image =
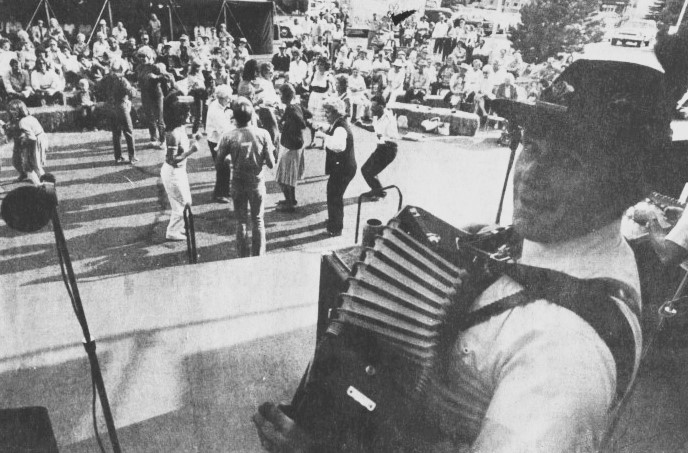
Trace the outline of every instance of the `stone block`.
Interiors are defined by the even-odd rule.
[[[437,117],[443,122],[449,123],[449,127],[450,135],[457,136],[473,136],[477,132],[480,123],[480,119],[478,115],[461,111],[444,108],[431,107],[423,105],[409,104],[394,102],[390,102],[388,106],[396,116],[403,115],[408,118],[408,125],[409,129],[422,131],[421,123],[425,120]]]

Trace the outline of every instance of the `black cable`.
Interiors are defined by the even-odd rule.
[[[102,453],[106,453],[104,446],[100,437],[99,432],[97,427],[96,406],[96,387],[95,380],[92,375],[92,416],[93,428],[97,442]]]
[[[57,248],[57,254],[63,281],[67,290],[73,309],[78,319],[81,320],[80,314],[75,302],[72,288],[71,287],[69,279],[66,273],[63,254],[58,244]],[[91,369],[92,393],[92,410],[93,428],[96,439],[102,453],[106,453],[105,449],[103,444],[97,427],[96,406],[96,389],[95,378]]]

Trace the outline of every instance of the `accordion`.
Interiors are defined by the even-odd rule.
[[[503,228],[484,235],[472,235],[452,227],[419,208],[406,207],[376,236],[372,247],[357,249],[357,259],[346,279],[334,287],[341,291],[329,296],[324,292],[321,272],[320,315],[327,314],[327,328],[318,338],[315,355],[287,412],[298,424],[323,446],[317,451],[402,451],[394,442],[394,432],[416,418],[415,409],[424,392],[428,380],[439,363],[438,359],[454,342],[459,332],[456,327],[474,300],[499,274],[490,270],[489,261],[506,259],[512,230]],[[343,262],[333,264],[348,270]]]

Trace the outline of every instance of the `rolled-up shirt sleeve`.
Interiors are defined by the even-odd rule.
[[[336,153],[342,152],[346,149],[347,131],[342,127],[338,127],[333,131],[332,135],[326,135],[324,140],[324,144],[325,148]]]
[[[677,223],[675,227],[666,235],[665,239],[673,242],[683,248],[688,250],[688,216],[687,211],[682,214]]]

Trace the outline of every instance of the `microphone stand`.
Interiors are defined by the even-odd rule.
[[[91,336],[78,289],[75,275],[67,247],[66,241],[57,210],[57,205],[52,210],[52,221],[56,242],[57,250],[63,276],[65,275],[65,268],[68,280],[67,289],[72,301],[73,308],[83,332],[84,345],[90,364],[93,382],[96,388],[98,393],[110,440],[114,453],[121,453],[121,448],[118,440],[115,426],[105,387],[101,370],[96,352],[96,342]]]

